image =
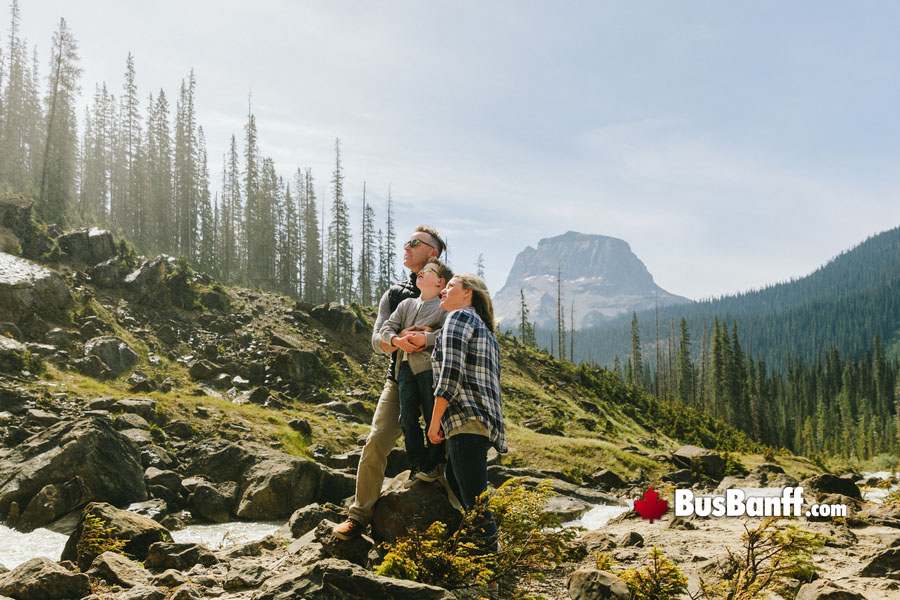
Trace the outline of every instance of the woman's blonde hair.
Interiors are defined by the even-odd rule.
[[[462,284],[464,289],[472,290],[472,306],[490,331],[494,334],[494,312],[491,298],[486,284],[483,279],[472,273],[464,273],[454,275]]]

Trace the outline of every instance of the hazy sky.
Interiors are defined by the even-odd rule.
[[[490,290],[499,291],[518,252],[542,239],[572,230],[624,238],[664,289],[693,299],[741,291],[805,274],[874,233],[900,225],[900,66],[900,4],[885,2],[689,2],[385,1],[377,2],[222,1],[20,0],[23,38],[38,49],[42,77],[46,75],[51,33],[63,16],[79,43],[85,99],[101,81],[119,96],[128,52],[133,52],[141,97],[164,88],[173,107],[181,79],[196,71],[198,118],[206,133],[214,187],[221,181],[221,157],[232,133],[241,138],[251,89],[262,151],[287,178],[299,167],[312,167],[320,197],[329,201],[334,139],[339,136],[354,227],[358,226],[363,182],[382,222],[388,186],[392,186],[401,238],[417,223],[431,223],[448,237],[455,270],[473,270],[477,255],[483,252]],[[8,12],[0,21],[2,41],[8,34]]]

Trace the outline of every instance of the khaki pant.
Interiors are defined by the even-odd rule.
[[[387,380],[376,407],[369,435],[361,455],[357,472],[355,499],[349,510],[349,516],[364,525],[368,524],[373,513],[374,505],[381,494],[388,454],[403,433],[398,420],[400,412],[398,386],[395,381]]]

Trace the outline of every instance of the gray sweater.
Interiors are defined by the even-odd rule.
[[[380,331],[381,341],[391,345],[391,339],[405,329],[414,325],[427,326],[437,330],[441,327],[448,313],[440,308],[440,295],[427,301],[423,301],[419,298],[408,298],[399,303],[396,309],[383,324]],[[432,368],[430,349],[434,347],[436,331],[434,332],[425,332],[426,344],[426,350],[405,355],[413,373],[417,374]],[[398,355],[398,366],[404,357]],[[403,353],[402,349],[397,352]]]

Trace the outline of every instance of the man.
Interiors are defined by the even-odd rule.
[[[410,278],[394,285],[384,293],[380,300],[372,338],[373,351],[391,354],[391,363],[382,393],[377,404],[370,431],[360,459],[357,471],[356,494],[347,519],[335,527],[333,532],[339,539],[348,540],[364,532],[371,518],[375,503],[380,496],[388,454],[402,434],[399,418],[400,413],[398,387],[394,374],[397,348],[409,353],[424,351],[428,341],[433,345],[433,334],[429,339],[423,331],[405,330],[402,335],[394,340],[394,346],[383,343],[379,330],[403,299],[419,297],[420,292],[416,285],[416,275],[432,257],[440,257],[446,245],[434,229],[420,224],[404,246],[404,266],[410,270]]]

